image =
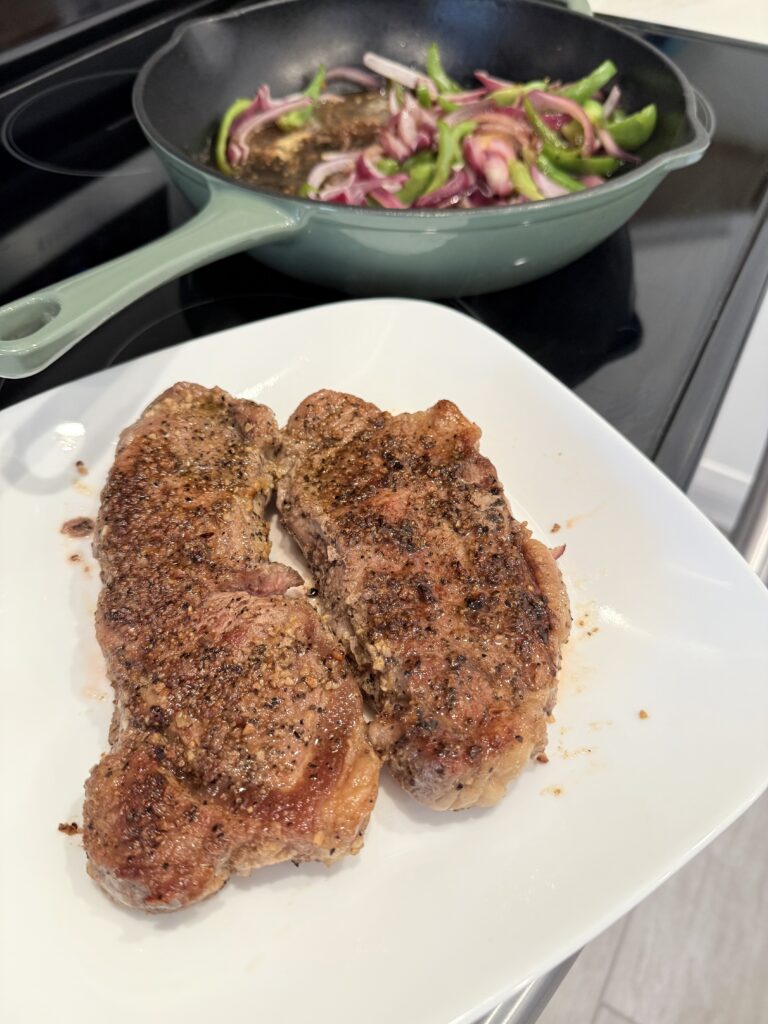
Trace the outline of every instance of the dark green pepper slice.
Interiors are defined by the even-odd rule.
[[[438,46],[434,41],[428,48],[427,53],[426,67],[428,76],[435,85],[439,93],[452,93],[459,92],[461,87],[448,76],[443,68]]]
[[[308,122],[312,115],[315,102],[319,99],[320,93],[325,83],[326,68],[322,64],[308,86],[302,93],[314,102],[310,105],[293,111],[278,119],[277,124],[283,131],[290,131],[303,127]]]
[[[579,175],[589,175],[610,176],[620,167],[620,161],[615,158],[608,156],[582,157],[578,149],[573,151],[556,149],[545,144],[541,150],[552,163],[565,170]]]
[[[243,98],[235,101],[225,112],[220,123],[215,146],[215,159],[218,169],[226,174],[232,174],[232,169],[226,156],[228,136],[231,126],[236,117],[251,105],[253,100]]]
[[[563,149],[568,149],[567,145],[562,138],[545,123],[526,96],[523,101],[523,105],[526,113],[537,135],[541,138],[543,142],[554,148]]]
[[[509,173],[512,183],[517,192],[530,200],[540,200],[544,198],[536,186],[526,165],[520,161],[513,159],[508,162]]]
[[[413,164],[409,170],[409,179],[396,195],[404,205],[410,206],[425,193],[434,173],[435,167],[435,160],[431,158]]]
[[[608,131],[619,146],[628,151],[638,150],[652,135],[657,123],[657,109],[655,104],[650,104],[634,114],[616,122],[609,124]]]
[[[425,194],[433,193],[450,179],[452,165],[461,159],[461,150],[460,146],[462,139],[476,129],[477,122],[469,120],[450,127],[443,121],[438,121],[438,131],[439,135],[438,152],[433,178],[430,182]]]
[[[418,82],[415,90],[417,99],[421,107],[427,109],[431,108],[432,104],[432,100],[428,88],[423,82]]]
[[[376,161],[376,168],[386,175],[389,176],[396,174],[400,169],[400,165],[393,159],[386,157],[382,157]]]
[[[489,98],[497,105],[502,106],[507,106],[514,105],[522,94],[535,90],[546,90],[549,84],[546,80],[530,81],[528,83],[509,86],[491,93]]]
[[[586,186],[582,183],[552,162],[544,153],[540,153],[536,161],[538,168],[554,182],[569,191],[575,192],[584,190]]]
[[[560,95],[573,100],[581,104],[593,96],[595,92],[604,87],[617,73],[617,67],[612,61],[606,60],[588,75],[582,79],[571,84],[559,90]]]

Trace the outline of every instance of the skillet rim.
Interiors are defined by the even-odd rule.
[[[687,142],[658,154],[649,161],[629,170],[595,188],[529,203],[470,209],[446,209],[412,208],[400,210],[342,205],[286,194],[229,177],[214,167],[202,164],[155,129],[144,105],[144,92],[148,81],[162,59],[179,47],[186,33],[199,27],[236,19],[270,8],[305,3],[310,0],[267,0],[265,2],[234,10],[187,20],[176,27],[170,39],[155,51],[141,67],[132,88],[132,102],[135,115],[145,135],[152,145],[184,164],[207,182],[209,188],[234,187],[245,194],[283,203],[297,204],[300,211],[359,217],[384,219],[441,221],[455,219],[458,213],[469,216],[480,225],[491,227],[491,222],[533,214],[540,220],[554,219],[562,214],[576,214],[586,208],[598,207],[626,189],[627,183],[636,185],[668,168],[665,173],[688,164],[678,164],[680,159],[690,157],[689,164],[694,163],[703,156],[712,141],[716,125],[715,115],[710,103],[665,54],[642,38],[607,22],[599,23],[610,32],[628,39],[644,48],[673,74],[684,98],[686,122],[694,136]],[[557,4],[543,4],[534,0],[496,0],[497,4],[535,8],[546,6],[556,9],[562,16],[595,23],[592,16],[579,13]],[[706,123],[698,115],[699,108],[703,112]]]

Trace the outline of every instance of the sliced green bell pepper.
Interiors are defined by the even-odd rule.
[[[542,194],[538,189],[535,184],[526,165],[522,162],[512,158],[508,163],[510,178],[515,189],[519,194],[530,200],[540,200],[544,198]]]
[[[568,173],[560,168],[543,153],[539,154],[536,162],[539,169],[551,179],[552,181],[571,192],[575,192],[584,190],[586,186]]]
[[[376,161],[376,168],[388,176],[390,176],[396,173],[400,170],[400,165],[393,159],[387,157],[383,157]]]
[[[591,123],[597,127],[601,128],[605,126],[605,119],[602,105],[594,100],[588,99],[581,104]]]
[[[565,149],[569,148],[564,140],[545,123],[526,96],[523,101],[523,105],[526,113],[537,135],[541,138],[543,142],[554,148]]]
[[[610,176],[620,167],[620,161],[610,156],[600,156],[584,158],[578,150],[561,150],[544,144],[542,151],[549,160],[560,168],[573,173],[583,175],[591,175]]]
[[[221,120],[217,136],[215,148],[215,159],[217,167],[222,173],[231,174],[232,168],[227,159],[227,143],[230,129],[233,122],[237,116],[250,106],[253,100],[242,98],[233,102],[225,112]]]
[[[326,67],[321,64],[319,69],[307,88],[303,91],[303,95],[308,97],[314,102],[310,105],[293,111],[278,119],[277,124],[284,131],[291,131],[302,127],[308,122],[312,115],[315,102],[319,99],[320,93],[325,83]]]
[[[612,61],[606,60],[587,76],[559,90],[560,95],[573,100],[581,104],[593,96],[595,92],[604,87],[617,73],[617,67]]]
[[[418,102],[422,108],[429,109],[433,103],[428,88],[423,82],[419,82],[416,86],[415,90]]]
[[[497,105],[502,106],[514,105],[520,97],[522,95],[534,90],[547,90],[549,82],[543,80],[539,80],[522,84],[510,86],[496,91],[491,94],[489,98]]]
[[[431,150],[424,150],[408,158],[402,165],[404,171],[409,172],[415,167],[426,163],[434,166],[435,157]]]
[[[641,147],[652,135],[657,123],[657,109],[655,104],[650,104],[634,114],[623,119],[608,125],[608,131],[619,146],[628,151],[634,151]]]
[[[438,45],[434,42],[428,46],[426,64],[427,74],[436,87],[439,93],[454,92],[460,91],[461,87],[447,75],[443,67],[439,51]]]
[[[409,179],[396,195],[404,205],[409,206],[425,193],[435,170],[435,160],[431,158],[413,164],[409,170]]]
[[[446,99],[442,96],[437,96],[437,102],[444,112],[450,113],[460,109],[460,105]]]
[[[577,148],[582,148],[584,139],[582,126],[575,119],[563,125],[561,133],[568,142],[573,146]]]
[[[477,128],[477,123],[471,120],[462,122],[454,126],[447,126],[444,121],[438,121],[438,152],[433,176],[425,193],[429,194],[435,191],[447,182],[450,178],[452,166],[461,159],[461,142],[465,136],[472,133]]]

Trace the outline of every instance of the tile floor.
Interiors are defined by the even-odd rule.
[[[624,918],[587,945],[537,1024],[768,1024],[768,794],[764,795],[745,815],[679,873]]]

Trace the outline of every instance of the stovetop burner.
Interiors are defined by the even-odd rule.
[[[300,293],[252,291],[226,295],[221,298],[204,298],[192,300],[170,313],[146,324],[111,350],[104,367],[123,362],[186,341],[269,317],[297,311],[307,307],[306,299]]]
[[[719,129],[702,163],[670,175],[627,226],[577,262],[541,280],[510,291],[449,302],[516,343],[567,384],[682,484],[691,472],[768,277],[768,123],[745,108],[744,95],[763,95],[768,85],[768,51],[758,46],[619,22],[664,49],[715,107]],[[0,93],[0,122],[5,146],[0,148],[0,301],[9,301],[136,248],[183,222],[192,212],[174,189],[131,114],[130,91],[135,70],[168,38],[177,22],[224,7],[222,0],[195,1],[84,52],[81,56]],[[0,407],[57,384],[166,346],[243,323],[344,298],[340,293],[294,281],[241,254],[215,263],[160,288],[111,319],[47,370],[27,380],[5,382]]]
[[[11,154],[31,167],[47,172],[85,177],[100,177],[110,173],[121,175],[147,173],[145,169],[129,164],[129,158],[145,148],[145,139],[133,115],[131,94],[136,68],[86,75],[51,87],[21,101],[6,118],[2,127],[2,141]]]

